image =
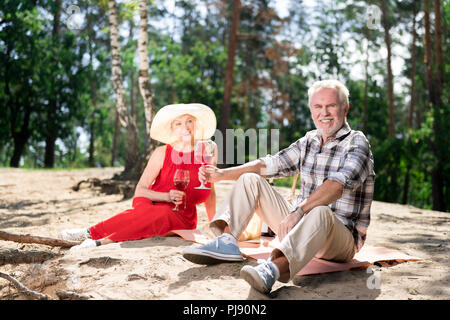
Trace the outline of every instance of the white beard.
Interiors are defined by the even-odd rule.
[[[326,130],[322,129],[317,126],[316,127],[318,132],[322,137],[325,136],[329,137],[333,136],[336,132],[340,130],[346,121],[346,118],[344,118],[344,120],[339,123],[335,122],[333,126],[333,127],[330,128]]]

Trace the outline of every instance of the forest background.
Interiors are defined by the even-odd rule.
[[[76,168],[124,166],[123,172],[116,179],[136,180],[156,143],[149,138],[149,124],[156,110],[167,104],[198,102],[210,106],[217,115],[219,130],[232,129],[278,129],[280,150],[315,128],[309,113],[307,89],[315,80],[337,78],[344,82],[350,90],[350,107],[348,121],[352,129],[364,131],[371,145],[377,173],[374,200],[400,203],[433,210],[450,211],[450,123],[449,88],[446,84],[450,70],[449,42],[450,0],[375,0],[371,1],[287,0],[195,0],[190,1],[102,0],[2,0],[0,7],[0,166],[30,168]],[[281,179],[275,184],[290,185],[292,179]],[[253,159],[248,153],[245,161]]]

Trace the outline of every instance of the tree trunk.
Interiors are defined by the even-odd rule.
[[[227,146],[226,131],[229,127],[231,108],[231,97],[234,80],[234,73],[235,57],[238,39],[238,31],[240,20],[241,4],[241,0],[233,0],[233,6],[232,21],[229,36],[228,52],[226,69],[225,76],[225,84],[221,117],[219,126],[223,137],[223,145],[221,149],[219,145],[219,153],[222,151],[222,156],[219,155],[219,159],[223,159],[223,166],[225,166],[226,160],[226,148]]]
[[[363,120],[362,130],[366,135],[367,131],[367,115],[368,87],[369,73],[368,75],[369,59],[369,41],[367,37],[366,38],[366,43],[367,41],[366,50],[365,73],[364,94],[363,103],[362,122]]]
[[[96,117],[97,95],[97,90],[95,80],[95,73],[93,65],[93,58],[94,56],[93,45],[95,38],[95,32],[93,26],[96,22],[94,17],[90,11],[90,9],[88,6],[86,15],[87,21],[86,30],[88,30],[87,34],[88,38],[89,65],[89,79],[91,99],[93,110],[90,115],[89,118],[88,128],[89,132],[89,147],[88,151],[89,155],[88,159],[88,163],[90,167],[95,167],[95,160],[94,156],[95,150],[95,123]],[[76,153],[76,147],[75,149],[75,155]],[[74,157],[74,161],[77,159]]]
[[[135,103],[135,87],[136,83],[135,78],[135,73],[133,69],[130,72],[130,104],[131,110],[130,108],[131,113],[135,119],[136,123],[138,123],[137,113],[137,109]]]
[[[138,119],[137,114],[138,114],[137,109],[135,105],[135,94],[136,84],[138,89],[137,81],[136,83],[135,78],[135,72],[134,68],[131,68],[130,73],[130,101],[131,113],[134,117],[137,124],[138,123]],[[132,18],[129,21],[129,36],[128,34],[129,41],[133,41],[134,35],[134,30],[135,26],[133,21],[134,17],[130,17]]]
[[[384,30],[384,34],[385,42],[387,50],[387,65],[388,87],[388,92],[389,118],[389,124],[388,129],[390,138],[395,138],[395,125],[394,112],[395,108],[394,103],[393,80],[393,77],[391,63],[391,55],[392,57],[391,49],[390,24],[388,14],[388,10],[386,4],[386,0],[381,0],[382,19]]]
[[[435,68],[436,74],[433,87],[435,88],[434,93],[435,95],[433,107],[433,113],[434,117],[433,128],[435,140],[435,154],[437,158],[437,164],[432,173],[433,210],[446,211],[446,206],[444,194],[444,164],[448,155],[443,150],[444,146],[448,144],[448,141],[441,141],[442,134],[441,129],[446,120],[441,119],[440,110],[444,107],[442,99],[443,82],[442,75],[444,70],[444,66],[442,50],[442,24],[440,4],[439,0],[434,0],[435,26],[435,41],[434,45],[435,49]]]
[[[443,179],[442,175],[443,169],[439,162],[438,165],[434,168],[433,169],[431,175],[432,189],[432,193],[433,205],[432,209],[438,211],[446,211],[446,207],[444,198],[443,189]]]
[[[411,73],[410,103],[409,113],[408,118],[408,124],[411,129],[413,126],[413,120],[415,101],[415,85],[416,63],[416,41],[417,37],[416,26],[416,18],[418,11],[417,9],[414,9],[413,18],[412,34],[413,34],[411,49],[411,64],[412,68]],[[405,176],[403,192],[402,204],[407,204],[409,191],[410,177],[411,163],[409,158],[404,158],[407,163],[407,170]]]
[[[47,122],[48,120],[47,127],[48,131],[47,136],[45,140],[45,144],[44,167],[46,168],[53,168],[54,166],[55,145],[56,143],[56,133],[54,121],[53,116],[50,112],[55,112],[57,111],[50,107],[50,111],[48,113]]]
[[[115,122],[113,138],[113,143],[111,155],[111,167],[114,167],[117,153],[117,144],[120,127],[119,124],[119,119],[117,110],[115,110]]]
[[[57,136],[56,119],[56,115],[58,104],[58,85],[56,82],[56,75],[58,71],[58,62],[52,56],[52,64],[53,70],[52,70],[54,77],[51,78],[51,98],[49,99],[49,103],[47,111],[46,135],[45,144],[44,167],[47,168],[54,168],[55,144]],[[59,35],[61,11],[61,0],[57,0],[55,3],[55,11],[53,16],[52,41],[55,48],[59,48]]]
[[[443,86],[443,80],[442,75],[444,71],[443,51],[442,46],[442,26],[441,9],[440,0],[435,0],[434,3],[435,27],[435,44],[434,42],[435,50],[436,80],[437,102],[440,103],[442,98]]]
[[[89,132],[90,139],[89,140],[89,155],[88,162],[90,167],[94,167],[95,165],[94,153],[95,151],[95,121],[96,99],[96,90],[94,82],[91,79],[90,87],[91,85],[91,101],[93,106],[93,110],[90,117]]]
[[[148,51],[148,13],[147,0],[140,0],[139,8],[140,18],[138,46],[139,66],[139,77],[138,79],[140,92],[144,103],[145,122],[147,143],[145,156],[141,164],[141,171],[143,171],[151,154],[157,145],[157,141],[152,140],[150,136],[150,128],[155,112],[155,107],[153,95],[150,83]]]
[[[25,112],[22,124],[20,131],[17,131],[17,122],[19,115],[18,113],[20,109],[18,104],[20,103],[16,94],[15,101],[13,101],[13,96],[10,89],[9,82],[9,63],[6,63],[5,66],[6,71],[4,77],[5,81],[5,91],[7,99],[7,105],[9,106],[10,118],[10,123],[11,135],[13,139],[14,145],[13,155],[10,160],[10,166],[13,167],[18,168],[20,164],[20,160],[25,148],[25,146],[29,138],[30,134],[29,124],[30,120],[30,115],[31,111],[28,102],[25,106]],[[11,50],[8,46],[7,55],[9,58]]]
[[[91,97],[91,101],[93,108],[93,110],[90,117],[89,132],[90,137],[89,142],[89,155],[88,162],[90,167],[95,167],[94,151],[95,153],[95,122],[97,103],[97,92],[95,82],[90,78]],[[91,78],[94,73],[93,68],[93,64],[92,59],[93,55],[91,41],[89,38],[90,63]]]
[[[433,76],[431,64],[433,59],[432,58],[432,49],[431,36],[430,25],[429,4],[429,0],[425,0],[424,18],[425,32],[424,38],[425,46],[425,63],[427,76],[426,79],[428,91],[429,101],[433,104],[435,103],[434,99],[435,97],[433,85]]]
[[[123,84],[122,70],[121,68],[122,62],[120,54],[120,45],[118,29],[118,21],[117,6],[115,0],[109,0],[108,4],[109,10],[109,15],[110,37],[112,56],[112,78],[114,90],[116,97],[116,108],[118,113],[118,117],[121,124],[125,128],[127,133],[125,145],[126,154],[125,165],[125,169],[117,178],[121,180],[138,180],[140,172],[137,169],[137,165],[139,165],[141,160],[139,149],[139,138],[138,129],[133,117],[130,113],[125,102],[125,96]]]
[[[415,86],[416,64],[416,41],[417,37],[416,26],[416,22],[417,10],[415,9],[414,11],[412,32],[413,36],[411,50],[411,79],[410,102],[410,106],[409,110],[408,123],[409,127],[413,128],[413,120],[415,101]]]
[[[444,190],[443,169],[443,158],[448,155],[443,155],[440,150],[441,142],[441,132],[440,125],[441,121],[439,111],[442,106],[442,100],[440,94],[439,81],[443,81],[437,77],[438,69],[442,70],[440,51],[442,50],[441,37],[436,35],[435,40],[440,41],[435,45],[436,61],[436,78],[433,74],[433,69],[431,65],[432,57],[431,29],[429,13],[430,9],[430,0],[425,0],[425,16],[425,38],[427,81],[428,90],[431,109],[434,117],[433,126],[433,135],[430,139],[429,143],[431,152],[435,155],[436,161],[431,171],[432,194],[433,204],[433,210],[444,211],[446,210],[443,188]],[[437,18],[435,21],[435,31],[441,30],[441,19]],[[437,15],[440,17],[440,7]]]
[[[89,167],[95,167],[94,153],[95,149],[94,142],[95,144],[95,134],[94,125],[93,120],[94,122],[94,117],[95,116],[91,115],[91,122],[89,126],[89,152],[88,161]]]
[[[410,179],[410,169],[411,166],[408,162],[407,167],[407,171],[405,175],[404,185],[403,192],[402,204],[407,204],[408,198],[409,189]]]
[[[13,154],[10,160],[10,166],[13,167],[18,168],[20,164],[20,160],[26,145],[29,135],[28,133],[18,132],[20,133],[14,133],[13,135],[14,147]],[[28,127],[28,123],[26,126]]]

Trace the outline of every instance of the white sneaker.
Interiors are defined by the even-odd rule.
[[[85,239],[81,244],[74,246],[70,248],[70,251],[75,251],[83,249],[88,248],[96,247],[97,245],[96,241],[91,239]]]
[[[263,293],[268,293],[271,291],[272,287],[275,282],[279,277],[279,270],[273,262],[269,260],[258,259],[258,265],[255,267],[247,265],[242,268],[240,272],[240,276],[250,284],[254,288],[259,291]]]
[[[61,240],[76,241],[82,241],[91,237],[87,228],[78,228],[76,229],[66,229],[60,232],[58,236],[58,238],[63,239]]]

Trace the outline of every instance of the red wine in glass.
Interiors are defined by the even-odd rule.
[[[174,179],[174,184],[176,189],[180,191],[184,191],[187,187],[189,183],[189,181],[175,180]]]
[[[175,172],[173,180],[175,188],[180,191],[184,191],[186,190],[190,180],[189,174],[189,170],[185,170],[177,169]],[[179,211],[178,205],[177,205],[172,209],[175,211]],[[184,198],[184,209],[186,209],[186,198]]]

